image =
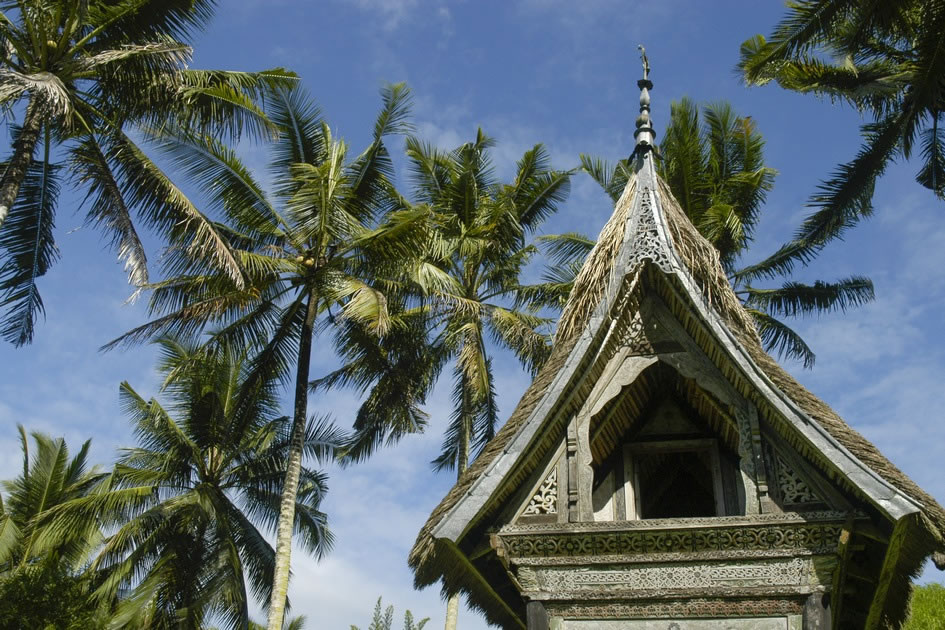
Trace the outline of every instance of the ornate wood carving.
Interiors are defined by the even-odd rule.
[[[805,598],[764,599],[745,597],[739,597],[728,599],[700,597],[666,601],[612,601],[590,604],[581,601],[573,602],[548,602],[545,607],[549,614],[556,617],[577,618],[622,619],[720,618],[759,617],[782,615],[800,615],[803,611]]]
[[[539,567],[521,566],[518,571],[519,582],[526,591],[552,592],[557,595],[602,597],[630,590],[660,593],[668,591],[707,589],[716,587],[731,588],[789,586],[802,586],[808,584],[811,570],[809,557],[786,557],[710,563],[699,562],[667,563],[651,563],[631,565],[599,566],[589,569],[582,567]]]
[[[629,527],[614,529],[613,524],[595,523],[583,524],[579,531],[554,530],[542,525],[518,525],[500,530],[499,537],[509,557],[517,559],[606,555],[630,555],[716,551],[797,551],[809,553],[832,553],[836,550],[843,527],[844,515],[840,515],[839,522],[765,522],[761,519],[750,525],[744,524],[744,517],[721,517],[709,519],[661,519],[658,526],[654,521],[637,521],[651,525],[648,529]],[[723,526],[724,521],[728,518],[742,526]],[[611,528],[597,528],[592,525],[611,525]],[[619,525],[630,525],[632,520]],[[701,527],[693,527],[697,522]]]
[[[781,456],[775,453],[774,458],[776,463],[778,484],[781,498],[784,504],[791,505],[821,502],[821,499],[807,483],[804,479],[799,476],[785,461]]]
[[[558,502],[558,481],[557,466],[554,466],[531,499],[525,509],[523,515],[556,514]]]
[[[665,241],[661,237],[655,214],[653,209],[652,192],[649,187],[643,187],[640,193],[640,210],[634,214],[636,219],[632,228],[630,242],[634,243],[634,249],[631,257],[629,258],[627,268],[634,269],[645,260],[650,260],[655,264],[665,273],[669,274],[673,272],[672,256]]]

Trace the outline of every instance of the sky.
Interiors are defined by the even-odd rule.
[[[860,115],[850,108],[769,87],[746,89],[734,71],[740,43],[756,33],[769,33],[784,9],[780,3],[745,0],[631,2],[616,0],[233,0],[221,2],[214,22],[194,42],[193,67],[256,70],[280,66],[294,70],[321,106],[333,130],[357,150],[367,145],[384,83],[406,81],[414,94],[413,121],[419,137],[447,150],[475,137],[478,126],[499,141],[494,153],[498,174],[508,179],[518,156],[538,142],[546,144],[558,169],[576,166],[580,152],[615,159],[630,154],[640,72],[637,44],[645,44],[652,67],[652,117],[659,136],[667,120],[670,101],[687,96],[699,102],[730,101],[741,115],[751,115],[766,140],[766,163],[780,171],[747,262],[763,258],[788,237],[806,214],[805,200],[837,164],[850,159],[858,148]],[[945,307],[945,206],[913,181],[917,163],[892,167],[877,185],[874,215],[795,277],[807,281],[867,274],[876,284],[876,301],[853,311],[792,322],[818,356],[812,371],[787,361],[784,366],[941,503],[945,503],[945,481],[940,457],[945,441],[941,395],[945,372],[942,314]],[[63,260],[39,282],[47,313],[32,347],[0,346],[0,478],[11,478],[21,466],[15,424],[64,437],[74,449],[91,437],[92,460],[108,466],[119,447],[134,444],[118,405],[118,384],[125,379],[145,396],[158,393],[153,350],[147,347],[101,354],[99,346],[146,319],[146,300],[127,304],[131,290],[113,253],[76,211],[80,198],[63,194],[55,233]],[[437,454],[450,406],[448,383],[429,400],[430,428],[358,466],[340,470],[329,464],[330,490],[324,506],[337,539],[333,551],[319,563],[296,548],[290,592],[293,614],[306,614],[309,628],[345,630],[352,624],[367,628],[376,599],[431,619],[427,629],[442,627],[445,608],[435,587],[416,592],[405,560],[419,528],[453,483],[452,473],[433,474],[429,463]],[[596,236],[613,208],[588,176],[575,176],[569,200],[544,227],[546,234],[575,230]],[[495,359],[501,416],[508,417],[530,380],[512,356],[498,351]],[[352,392],[329,392],[311,400],[310,411],[331,414],[340,425],[349,425],[359,400]],[[329,371],[336,361],[327,338],[316,340],[312,376]],[[266,147],[243,146],[245,162],[261,172],[266,162]],[[481,630],[488,626],[477,614],[463,610],[459,628]],[[922,579],[943,582],[943,573],[927,567]],[[150,238],[151,260],[157,260],[159,243]]]

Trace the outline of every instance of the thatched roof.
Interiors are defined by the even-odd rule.
[[[551,356],[528,388],[509,419],[429,517],[409,555],[409,565],[414,569],[416,587],[424,587],[442,579],[445,591],[465,590],[472,605],[484,610],[491,622],[506,624],[512,612],[490,609],[488,586],[465,581],[455,561],[460,552],[452,541],[435,540],[434,532],[458,505],[483,487],[482,479],[507,452],[513,440],[521,440],[524,426],[536,427],[536,409],[547,409],[549,397],[583,348],[581,344],[594,334],[591,328],[604,318],[615,282],[634,270],[621,267],[637,245],[631,241],[631,218],[639,188],[645,185],[656,192],[655,211],[662,223],[662,236],[674,255],[677,281],[691,286],[690,294],[697,292],[698,308],[705,312],[727,344],[729,354],[739,361],[747,382],[760,383],[779,400],[770,413],[797,416],[793,421],[824,435],[836,450],[824,457],[848,457],[865,472],[857,474],[853,486],[866,477],[899,500],[900,514],[913,513],[926,535],[924,543],[913,550],[910,572],[930,553],[945,551],[945,511],[941,506],[831,409],[788,374],[763,348],[750,318],[735,295],[721,267],[715,248],[698,233],[653,167],[652,154],[638,160],[638,173],[630,181],[577,279],[571,297],[561,317]],[[887,499],[873,499],[882,512],[889,507]],[[470,515],[470,522],[482,514]]]

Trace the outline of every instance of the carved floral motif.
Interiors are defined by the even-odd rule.
[[[660,238],[659,232],[653,208],[652,191],[647,187],[643,187],[641,194],[641,203],[640,210],[636,215],[636,219],[632,232],[632,241],[634,245],[634,250],[627,268],[632,269],[645,259],[649,259],[665,273],[672,273],[672,259],[667,246]]]
[[[521,567],[518,572],[520,582],[525,589],[556,593],[591,592],[598,595],[645,589],[663,591],[702,589],[718,587],[749,587],[802,586],[808,583],[810,558],[789,557],[772,559],[707,564],[703,563],[647,564],[632,566],[611,566],[592,569],[569,567]]]
[[[782,499],[785,504],[802,504],[816,502],[821,502],[820,498],[798,474],[785,462],[781,456],[776,454],[775,458],[777,462],[778,480],[779,487]]]
[[[778,550],[795,550],[813,553],[831,553],[836,547],[843,527],[839,524],[787,523],[783,524],[721,528],[669,530],[565,531],[541,533],[500,533],[499,536],[506,548],[509,557],[517,558],[647,554],[735,550],[763,551]]]
[[[554,466],[524,510],[523,515],[557,514],[558,489],[557,476],[557,466]]]
[[[604,619],[665,619],[685,617],[719,618],[758,617],[782,615],[795,615],[803,613],[803,599],[762,599],[741,597],[721,599],[709,598],[695,598],[680,600],[652,602],[648,601],[611,601],[592,604],[582,602],[547,603],[546,608],[551,616],[575,619],[587,618]]]

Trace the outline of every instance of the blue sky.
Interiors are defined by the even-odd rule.
[[[358,150],[366,144],[379,102],[377,91],[386,82],[407,81],[415,93],[414,120],[419,136],[446,149],[473,138],[479,125],[500,142],[494,153],[500,174],[508,175],[524,150],[541,141],[549,147],[557,167],[574,167],[581,151],[614,159],[630,153],[640,70],[636,44],[645,43],[652,65],[654,122],[659,133],[667,122],[669,102],[687,95],[698,101],[730,100],[740,114],[753,116],[767,141],[767,162],[779,171],[751,257],[760,259],[786,238],[806,213],[802,204],[822,177],[857,150],[859,115],[851,109],[771,88],[745,89],[734,72],[740,42],[758,32],[768,33],[784,8],[777,2],[738,1],[496,0],[466,1],[397,0],[231,0],[222,4],[210,29],[196,40],[194,66],[247,70],[284,66],[294,70],[319,102],[334,130]],[[785,366],[943,504],[945,485],[940,456],[945,440],[940,394],[945,376],[945,342],[941,333],[945,300],[945,207],[913,181],[916,164],[893,167],[877,186],[875,216],[834,246],[798,277],[834,279],[858,273],[874,278],[877,301],[851,313],[799,321],[796,326],[818,355],[816,368],[806,371],[794,363]],[[154,353],[148,348],[102,354],[96,348],[146,318],[145,304],[124,304],[131,291],[112,253],[74,210],[78,200],[65,194],[59,208],[57,237],[63,260],[40,282],[48,314],[31,348],[0,347],[0,479],[14,475],[19,465],[15,423],[65,437],[73,447],[91,436],[95,461],[109,463],[117,447],[131,444],[130,431],[117,406],[118,383],[127,379],[140,393],[155,394]],[[297,551],[290,594],[294,612],[309,615],[309,628],[346,629],[352,623],[366,628],[376,597],[432,619],[428,629],[442,626],[443,608],[436,588],[415,593],[405,557],[422,522],[452,484],[452,474],[433,475],[428,464],[437,452],[449,407],[448,390],[439,389],[427,407],[433,417],[430,430],[378,455],[364,466],[332,471],[327,510],[338,539],[334,551],[319,564]],[[545,225],[548,233],[577,230],[596,235],[612,209],[589,177],[577,176],[569,202]],[[510,355],[498,354],[499,396],[506,417],[529,381]],[[312,399],[312,411],[332,413],[341,424],[349,424],[357,399],[343,391]],[[335,363],[327,340],[317,341],[313,375],[327,371]],[[260,169],[266,164],[264,148],[246,147],[246,161]],[[465,611],[459,627],[478,630],[486,625],[477,615]],[[923,579],[941,581],[944,575],[930,568]]]

